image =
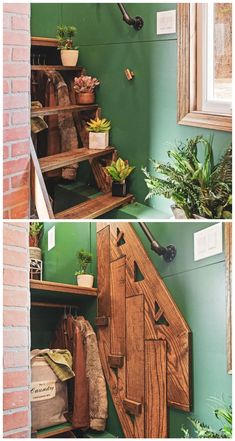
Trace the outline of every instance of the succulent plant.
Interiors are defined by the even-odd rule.
[[[100,83],[100,82],[97,78],[89,76],[83,75],[74,78],[74,88],[76,93],[80,93],[93,92],[96,86],[97,87]]]
[[[110,166],[105,166],[105,171],[107,175],[111,176],[112,180],[118,182],[126,181],[125,180],[135,168],[134,166],[129,166],[129,164],[127,160],[124,161],[124,160],[120,158],[115,162],[113,161]]]
[[[111,122],[105,118],[101,119],[97,117],[94,121],[94,119],[91,119],[87,124],[87,131],[92,132],[106,132],[110,130],[111,128]]]

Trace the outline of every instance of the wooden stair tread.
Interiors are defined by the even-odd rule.
[[[72,105],[62,106],[57,106],[43,107],[38,109],[32,110],[31,111],[31,117],[42,116],[57,114],[58,112],[75,111],[81,111],[92,110],[97,109],[98,105],[96,104],[83,105],[79,105],[71,104]]]
[[[93,219],[116,208],[131,202],[134,198],[132,194],[128,194],[124,197],[120,197],[112,196],[112,192],[108,192],[108,193],[100,195],[85,202],[79,204],[75,206],[61,212],[55,214],[55,218],[60,219]]]
[[[63,71],[82,71],[83,68],[81,66],[69,67],[71,66],[53,65],[32,65],[31,68],[32,71],[48,71],[52,70]]]
[[[105,149],[101,149],[99,150],[86,148],[82,148],[61,153],[45,157],[39,159],[40,168],[43,173],[54,170],[80,162],[88,160],[96,157],[100,157],[111,153],[114,151],[114,147],[108,147]]]

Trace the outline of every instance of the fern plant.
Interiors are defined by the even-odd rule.
[[[149,190],[146,199],[156,196],[162,195],[167,198],[173,200],[178,207],[183,209],[188,219],[192,218],[194,214],[209,218],[217,219],[222,218],[231,218],[232,214],[232,149],[231,144],[227,149],[224,155],[216,165],[214,163],[213,150],[212,146],[213,138],[207,139],[200,135],[186,140],[186,142],[179,145],[173,150],[168,151],[168,156],[172,161],[165,164],[153,160],[151,161],[158,176],[154,176],[145,168],[141,168],[146,177],[145,181]],[[204,156],[202,161],[199,160],[199,146],[201,155],[201,147],[204,146]]]

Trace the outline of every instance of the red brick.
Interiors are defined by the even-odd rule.
[[[28,307],[29,305],[30,298],[30,294],[29,290],[25,289],[17,289],[13,287],[4,287],[3,292],[3,305],[6,306],[24,307]]]
[[[11,145],[11,155],[12,157],[26,155],[24,154],[29,154],[29,141],[20,141],[22,142],[18,142]]]
[[[3,255],[3,262],[5,265],[14,266],[22,268],[27,268],[29,263],[29,258],[26,249],[12,249],[12,247],[6,248],[6,246],[4,246]]]
[[[3,358],[4,369],[19,367],[28,367],[29,359],[29,357],[28,350],[24,350],[22,351],[4,351]]]
[[[6,178],[4,178],[3,181],[3,192],[5,192],[9,191],[10,187],[10,179]]]
[[[29,61],[30,57],[30,49],[25,47],[19,47],[17,48],[13,48],[12,56],[12,60],[15,61]]]
[[[29,15],[30,11],[30,4],[28,3],[3,3],[3,11],[5,12],[9,12],[23,14]]]
[[[5,392],[3,395],[3,410],[15,409],[21,407],[23,407],[29,405],[29,391],[27,390],[21,390],[23,391]]]
[[[12,286],[27,287],[28,285],[28,274],[26,271],[22,271],[10,268],[4,268],[3,271],[3,278],[4,284]]]
[[[12,91],[13,93],[22,92],[29,92],[30,88],[30,84],[29,79],[12,79]]]
[[[27,386],[29,383],[29,374],[27,370],[23,370],[25,371],[16,371],[4,372],[3,375],[3,386],[4,388],[21,387]]]
[[[29,413],[26,409],[25,411],[21,411],[8,414],[5,414],[3,417],[3,431],[6,432],[15,429],[22,428],[28,425],[29,423]]]
[[[29,172],[27,171],[18,175],[13,176],[11,179],[11,184],[12,188],[17,188],[22,187],[26,185],[29,185]]]
[[[4,145],[3,148],[3,160],[5,160],[9,158],[9,153],[10,149],[9,145]]]
[[[28,324],[28,312],[24,310],[25,311],[14,309],[15,310],[10,309],[12,310],[4,310],[3,313],[3,322],[4,326],[27,326]]]
[[[23,158],[22,158],[11,160],[4,162],[3,167],[3,172],[4,176],[9,176],[7,175],[18,173],[27,169],[28,169],[29,163],[29,158],[27,157]]]
[[[3,60],[4,62],[9,61],[11,61],[11,54],[12,50],[11,47],[6,47],[6,45],[3,49]]]
[[[13,16],[12,21],[12,29],[17,30],[29,30],[29,17],[20,15],[18,16]]]
[[[4,142],[15,141],[22,140],[20,139],[25,139],[29,137],[29,126],[25,126],[27,125],[13,128],[5,128],[4,131]]]
[[[23,203],[29,199],[29,188],[27,187],[21,187],[23,188],[15,189],[15,191],[12,190],[10,193],[3,195],[3,203],[4,207],[9,207],[12,209],[13,207]]]
[[[11,348],[20,347],[27,347],[28,345],[28,332],[27,330],[23,328],[24,329],[4,329],[3,332],[3,344],[5,348],[7,347]]]
[[[11,223],[4,223],[3,226],[3,244],[6,245],[19,247],[26,248],[28,247],[28,235],[27,230],[21,229],[21,224],[17,224],[20,226],[17,228],[11,227]]]
[[[3,212],[3,219],[10,219],[10,211],[8,209],[4,209]]]
[[[4,94],[8,94],[10,91],[9,81],[4,79],[3,82],[3,92]]]
[[[14,112],[12,116],[12,125],[23,124],[29,122],[30,116],[29,111],[26,110],[22,110],[18,112]]]
[[[11,435],[7,434],[3,434],[3,438],[23,438],[30,439],[31,437],[31,433],[30,429],[27,431],[19,431],[9,434]]]
[[[8,77],[28,77],[30,73],[29,65],[30,64],[25,62],[23,63],[14,63],[10,64],[6,63],[3,65],[3,75],[5,78]]]
[[[30,215],[30,212],[29,197],[27,203],[21,204],[12,208],[11,207],[9,219],[28,219]]]
[[[5,127],[9,126],[10,118],[10,114],[8,112],[4,112],[3,117],[3,126]]]
[[[6,96],[4,96],[3,103],[4,109],[11,109],[24,108],[28,106],[29,102],[28,94],[26,93],[21,93],[23,94],[18,94]]]
[[[26,46],[30,45],[30,34],[27,32],[21,33],[18,31],[5,31],[3,35],[3,44],[5,45]]]
[[[6,29],[11,29],[11,25],[12,19],[11,21],[12,17],[11,14],[5,14],[7,13],[3,14],[3,28]]]

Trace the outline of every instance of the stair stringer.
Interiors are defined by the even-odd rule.
[[[190,330],[166,287],[144,249],[142,243],[129,223],[97,223],[98,267],[98,289],[102,291],[103,280],[110,279],[109,269],[112,262],[125,256],[126,264],[125,282],[126,296],[126,302],[131,297],[144,296],[144,329],[145,363],[150,349],[153,353],[149,360],[152,368],[151,357],[158,359],[159,353],[163,371],[166,364],[166,379],[162,378],[158,385],[160,395],[158,400],[164,403],[156,411],[156,421],[166,420],[161,429],[149,425],[149,415],[145,392],[144,398],[141,402],[143,414],[135,415],[134,419],[129,417],[123,404],[123,398],[131,399],[127,395],[127,373],[131,355],[123,354],[123,367],[117,369],[116,375],[107,363],[108,352],[110,354],[110,326],[98,328],[98,338],[103,366],[113,399],[126,437],[167,437],[167,423],[166,406],[164,402],[164,394],[168,405],[176,407],[185,411],[189,411],[191,402],[190,389]],[[112,318],[112,309],[110,305],[110,284],[106,282],[106,293],[102,293],[102,301],[109,298],[109,308],[99,309],[100,300],[98,292],[98,316],[105,316],[107,311],[110,325]],[[135,274],[136,263],[144,280],[135,281]],[[116,236],[120,237],[120,232],[123,233],[124,243],[120,243]],[[164,361],[164,347],[166,351],[166,363]],[[104,251],[108,249],[104,261]],[[165,341],[165,346],[159,343]],[[161,325],[162,314],[164,319]]]

